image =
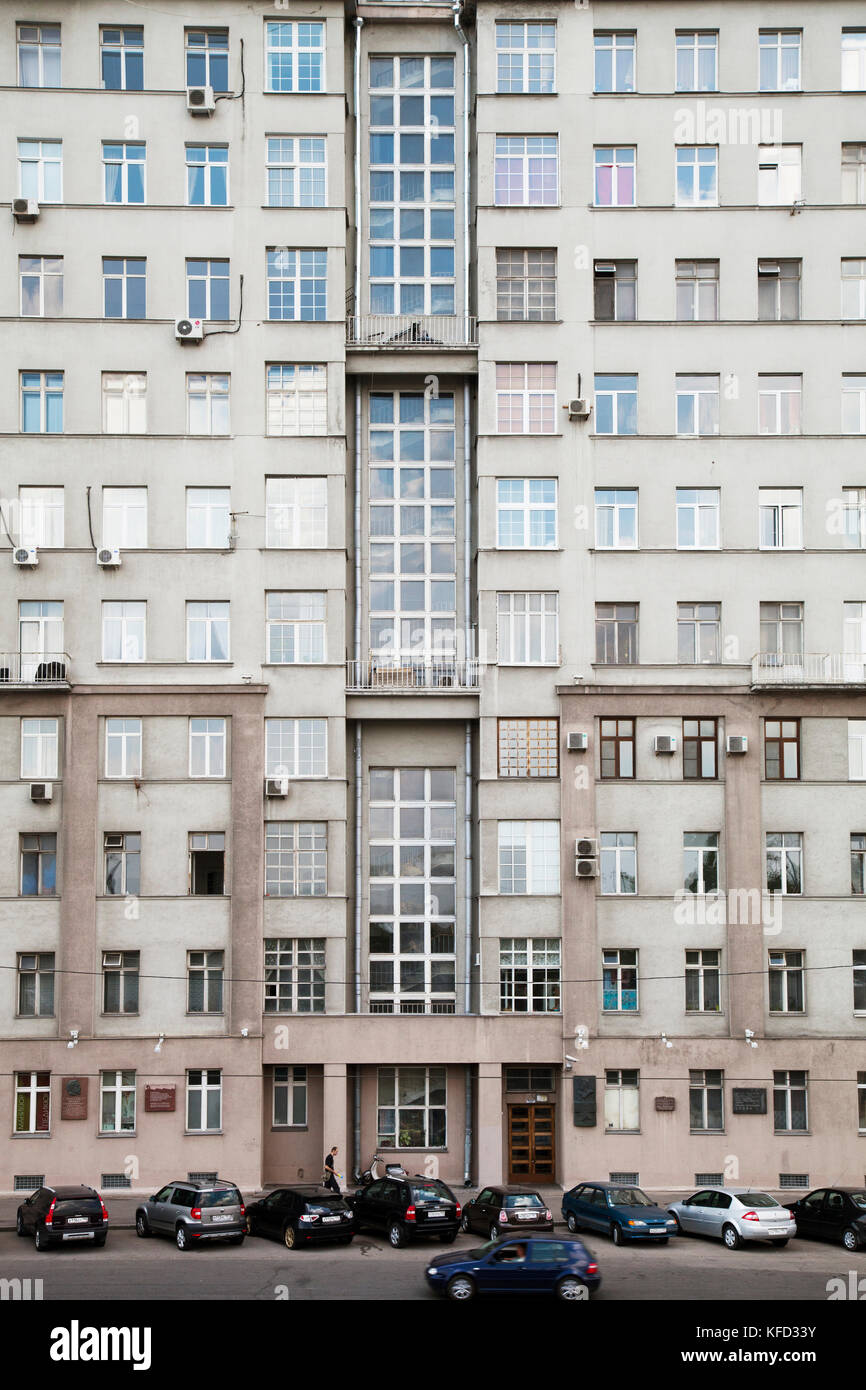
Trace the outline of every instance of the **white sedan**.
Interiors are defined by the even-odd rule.
[[[729,1249],[737,1249],[743,1241],[764,1241],[783,1248],[798,1229],[793,1214],[768,1193],[740,1187],[709,1187],[701,1190],[684,1200],[670,1204],[667,1209],[676,1220],[679,1231],[721,1238]]]

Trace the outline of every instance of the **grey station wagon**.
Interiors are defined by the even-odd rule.
[[[146,1238],[153,1234],[165,1234],[173,1237],[179,1249],[184,1251],[201,1242],[216,1239],[226,1239],[237,1245],[242,1245],[246,1232],[246,1212],[240,1192],[233,1183],[221,1180],[211,1181],[196,1179],[169,1183],[138,1207],[136,1214],[136,1231],[139,1237]]]

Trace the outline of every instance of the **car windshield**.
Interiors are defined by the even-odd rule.
[[[850,1196],[852,1203],[859,1208],[866,1210],[866,1191],[858,1191],[850,1193]]]
[[[611,1204],[615,1206],[638,1207],[649,1207],[654,1205],[647,1195],[637,1188],[629,1187],[613,1188],[609,1192]]]
[[[55,1209],[60,1212],[65,1208],[99,1208],[98,1198],[86,1195],[81,1196],[61,1198],[55,1200]]]
[[[325,1198],[316,1198],[306,1202],[305,1209],[310,1214],[324,1215],[336,1212],[340,1212],[344,1210],[344,1204],[341,1198],[335,1196],[331,1199]]]
[[[534,1194],[506,1194],[504,1201],[505,1207],[509,1209],[522,1208],[531,1208],[538,1209],[543,1207],[543,1203],[538,1195]]]
[[[235,1189],[201,1192],[199,1206],[207,1208],[240,1205],[240,1193]]]
[[[780,1205],[776,1200],[768,1194],[759,1192],[751,1193],[737,1193],[737,1200],[742,1204],[751,1207],[762,1208],[775,1207]]]
[[[421,1185],[413,1186],[413,1197],[415,1201],[431,1201],[452,1200],[450,1192],[442,1182],[432,1182]]]

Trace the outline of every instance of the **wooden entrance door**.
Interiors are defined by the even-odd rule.
[[[529,1103],[508,1105],[508,1134],[509,1182],[516,1183],[534,1182],[549,1183],[554,1182],[555,1164],[555,1105],[546,1103]]]

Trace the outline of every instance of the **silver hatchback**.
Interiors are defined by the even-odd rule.
[[[670,1204],[667,1209],[676,1220],[680,1231],[721,1238],[729,1249],[737,1249],[743,1241],[764,1241],[783,1248],[798,1229],[792,1213],[768,1193],[740,1187],[714,1187],[702,1189],[684,1200]]]
[[[185,1251],[200,1243],[212,1240],[230,1240],[233,1244],[242,1245],[246,1234],[246,1212],[240,1192],[233,1183],[221,1180],[211,1181],[194,1179],[170,1183],[139,1206],[136,1213],[136,1230],[139,1237],[145,1238],[153,1234],[172,1235],[179,1250]]]

